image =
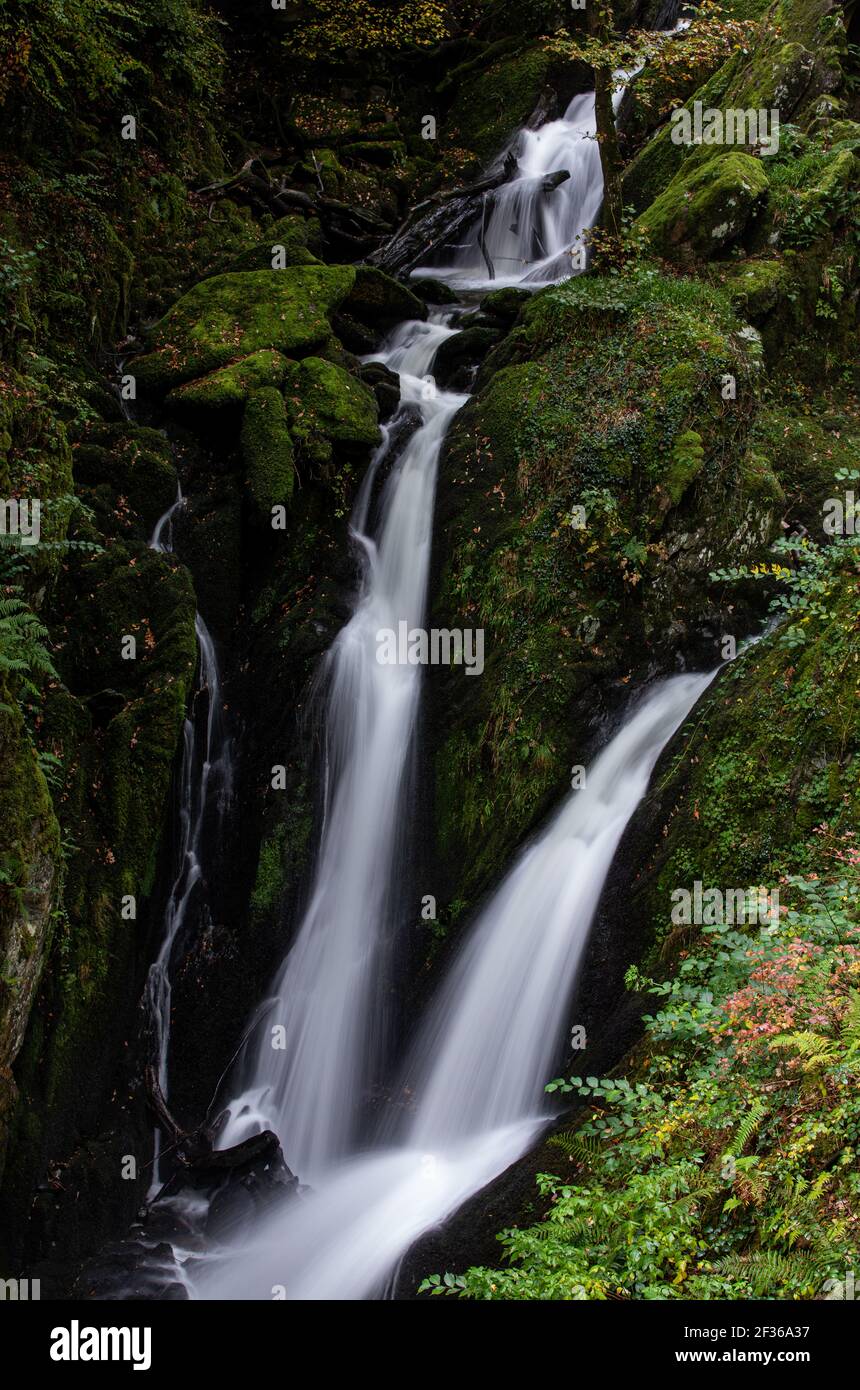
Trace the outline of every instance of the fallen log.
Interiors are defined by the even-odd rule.
[[[464,188],[437,194],[418,205],[390,240],[382,247],[368,257],[369,261],[392,275],[404,275],[422,262],[428,254],[453,241],[481,216],[482,220],[478,232],[478,244],[487,264],[490,278],[495,279],[495,273],[488,255],[484,235],[486,215],[493,202],[486,197],[510,180],[511,171],[516,172],[517,160],[510,154],[503,168],[490,178]],[[550,193],[570,177],[568,170],[561,169],[545,176],[541,183],[542,192]],[[482,209],[476,209],[475,200],[479,196],[484,200]]]
[[[224,1150],[214,1149],[215,1131],[204,1124],[190,1131],[183,1130],[170,1110],[159,1082],[156,1070],[151,1064],[144,1069],[148,1100],[159,1126],[169,1137],[176,1159],[183,1167],[198,1170],[229,1171],[257,1162],[273,1159],[279,1152],[279,1140],[272,1131],[266,1130]]]
[[[291,187],[285,179],[273,180],[267,167],[259,157],[253,156],[236,173],[196,190],[198,197],[211,196],[210,213],[217,199],[228,196],[249,202],[256,208],[280,217],[295,211],[318,217],[326,236],[354,248],[358,255],[375,248],[382,239],[392,234],[392,223],[368,209],[344,203],[325,194],[322,190],[313,194]]]

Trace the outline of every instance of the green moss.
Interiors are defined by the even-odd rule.
[[[778,0],[766,12],[750,46],[734,55],[683,103],[690,112],[696,100],[705,108],[738,109],[778,109],[782,128],[791,122],[803,125],[814,121],[817,103],[841,85],[846,33],[840,17],[834,13],[830,0]],[[639,214],[665,191],[686,160],[707,156],[706,146],[692,157],[686,146],[673,144],[668,122],[642,149],[624,173],[624,200]]]
[[[0,854],[0,1071],[8,1068],[18,1054],[50,939],[53,909],[61,872],[60,833],[45,779],[37,763],[35,749],[7,679],[0,679],[0,823],[4,829]],[[0,1101],[0,1173],[3,1165],[3,1107]]]
[[[689,156],[690,152],[687,147],[672,140],[671,123],[666,123],[647,143],[626,168],[623,175],[623,191],[625,204],[631,207],[634,212],[641,213],[666,188]],[[685,101],[678,103],[692,113],[694,101],[700,101],[703,108],[721,107],[736,63],[736,59],[730,59]]]
[[[631,277],[580,277],[534,296],[513,332],[485,365],[482,389],[455,419],[443,458],[444,561],[434,620],[439,626],[485,627],[485,675],[470,688],[446,688],[446,735],[436,756],[437,811],[442,854],[467,896],[490,877],[566,782],[570,764],[582,761],[583,726],[595,699],[587,694],[615,675],[629,678],[638,661],[667,660],[692,613],[717,621],[707,577],[724,547],[756,554],[777,527],[784,496],[773,472],[749,459],[750,428],[759,403],[760,345],[745,335],[726,298],[700,283],[675,280],[645,269]],[[727,374],[736,378],[737,400],[723,401],[720,385]],[[585,508],[585,528],[574,519],[576,507]]]
[[[771,164],[771,180],[775,242],[782,248],[803,249],[822,239],[830,238],[842,222],[855,219],[860,179],[860,158],[851,150],[826,150],[818,143],[799,141]]]
[[[249,492],[255,507],[264,515],[270,515],[273,505],[288,505],[293,492],[295,473],[292,444],[284,399],[275,387],[266,387],[250,394],[245,408],[241,434],[241,446]]]
[[[686,163],[666,189],[637,221],[636,227],[648,237],[654,249],[669,259],[690,253],[706,258],[723,249],[740,238],[766,201],[769,189],[768,179],[761,162],[737,150],[720,152],[692,169]]]
[[[344,146],[343,151],[344,155],[351,159],[385,168],[389,168],[400,161],[405,155],[405,147],[402,141],[383,142],[359,141]]]
[[[172,407],[199,410],[221,409],[242,405],[252,393],[266,386],[278,387],[283,383],[289,362],[281,353],[272,349],[263,349],[227,366],[219,369],[202,378],[184,384],[170,391],[166,400]]]
[[[821,848],[811,828],[825,823],[831,838],[854,828],[860,808],[860,723],[857,716],[856,683],[857,639],[856,635],[857,579],[846,576],[834,584],[827,606],[828,616],[807,619],[807,644],[792,651],[790,662],[776,637],[754,649],[728,672],[700,712],[685,762],[667,770],[667,785],[676,787],[669,804],[675,804],[651,897],[658,920],[668,921],[671,889],[699,878],[706,885],[724,883],[730,866],[732,884],[776,884],[783,874],[817,870]]]
[[[296,442],[309,459],[323,463],[330,459],[332,444],[355,448],[365,448],[379,443],[376,402],[371,390],[338,365],[312,357],[290,367],[284,387],[291,432]]]
[[[74,449],[74,474],[76,489],[95,511],[98,530],[93,533],[93,539],[114,535],[146,539],[151,534],[154,524],[175,499],[177,486],[176,471],[170,445],[161,432],[127,422],[108,424],[89,422],[81,431]]]
[[[353,267],[320,265],[217,275],[194,286],[151,331],[151,351],[135,361],[133,371],[145,385],[161,389],[204,375],[268,347],[292,356],[309,353],[325,344],[332,334],[327,316],[343,301],[354,283],[355,273]]]
[[[512,286],[489,292],[481,301],[481,311],[487,313],[502,320],[511,322],[516,319],[521,309],[531,298],[531,292]]]
[[[24,581],[29,595],[41,595],[56,577],[60,561],[60,551],[51,547],[65,538],[71,513],[72,479],[72,452],[65,423],[50,405],[50,391],[43,382],[2,364],[0,368],[0,497],[39,498],[41,505],[40,532],[42,542],[52,543],[29,547]]]
[[[427,316],[426,305],[406,287],[383,272],[371,266],[359,266],[356,270],[355,282],[343,306],[344,311],[362,322],[376,326],[389,327],[408,319],[424,320]]]
[[[826,499],[840,492],[834,480],[838,470],[855,468],[860,451],[860,430],[852,413],[844,413],[824,399],[815,398],[805,402],[802,412],[775,402],[760,411],[753,428],[751,444],[755,454],[765,459],[768,467],[778,478],[785,494],[789,519],[803,523],[816,541],[822,542],[826,539],[823,529],[823,506]]]
[[[279,823],[270,836],[261,842],[255,882],[251,898],[252,911],[262,914],[270,913],[278,905],[284,885],[283,862],[287,828],[285,823]]]
[[[787,291],[791,279],[789,269],[779,258],[765,259],[746,259],[727,268],[721,278],[721,284],[740,314],[757,326],[780,301]]]
[[[220,269],[224,272],[237,272],[272,269],[274,249],[277,248],[285,266],[320,264],[319,259],[310,248],[309,242],[314,236],[315,224],[309,223],[299,216],[287,216],[272,223],[266,230],[265,238],[243,251]]]
[[[532,115],[547,85],[553,59],[547,48],[536,42],[513,54],[505,53],[483,70],[473,70],[462,84],[445,124],[443,135],[445,145],[468,149],[482,163],[498,154],[507,139]]]

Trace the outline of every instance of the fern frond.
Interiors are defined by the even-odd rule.
[[[806,1030],[790,1034],[781,1034],[771,1040],[770,1048],[796,1051],[805,1061],[804,1070],[824,1067],[835,1063],[839,1058],[840,1049],[838,1043],[830,1037]]]
[[[595,1136],[585,1136],[575,1130],[568,1130],[552,1136],[549,1140],[549,1144],[562,1150],[568,1157],[586,1165],[593,1163],[599,1156],[601,1152],[601,1143]]]
[[[807,1286],[816,1279],[811,1260],[806,1252],[792,1252],[788,1254],[770,1250],[762,1250],[741,1254],[730,1254],[716,1265],[718,1272],[733,1280],[748,1284],[754,1296],[763,1297],[783,1291],[787,1287],[794,1289]]]
[[[849,1002],[846,1014],[842,1021],[840,1030],[842,1042],[848,1046],[850,1050],[860,1047],[860,991],[852,991],[849,997]]]
[[[738,1155],[743,1154],[749,1142],[757,1132],[766,1113],[766,1107],[760,1098],[756,1097],[747,1113],[741,1121],[737,1129],[735,1139],[735,1147]]]

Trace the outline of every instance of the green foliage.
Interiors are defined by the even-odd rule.
[[[48,631],[20,594],[7,589],[5,595],[0,596],[0,678],[6,677],[11,688],[16,689],[21,696],[36,701],[42,696],[39,682],[48,679],[58,679],[47,645]]]
[[[346,6],[339,0],[306,0],[300,25],[289,41],[290,53],[297,53],[306,59],[345,57],[349,52],[391,50],[413,47],[421,48],[431,46],[450,35],[457,22],[456,11],[467,8],[447,0],[398,0],[393,4],[370,0],[353,0]]]
[[[0,20],[0,106],[18,94],[36,98],[48,107],[66,115],[83,103],[106,102],[112,106],[123,94],[132,99],[150,84],[149,68],[162,80],[196,95],[218,86],[223,56],[214,18],[193,0],[73,0],[12,0]]]
[[[708,928],[674,980],[650,982],[635,974],[629,983],[665,1000],[659,1012],[646,1018],[649,1082],[621,1078],[574,1077],[549,1083],[548,1092],[577,1093],[591,1104],[584,1120],[552,1141],[573,1167],[567,1179],[543,1174],[537,1182],[547,1206],[539,1224],[507,1230],[500,1237],[510,1266],[502,1270],[479,1268],[425,1280],[420,1291],[486,1299],[603,1299],[614,1295],[642,1299],[811,1298],[849,1266],[858,1222],[851,1176],[860,1139],[860,996],[851,982],[860,975],[860,874],[827,882],[793,876],[787,881],[796,901],[776,927],[758,933]],[[796,1019],[799,1026],[787,1034],[778,1030],[780,1018]],[[818,1031],[804,1023],[820,1019]]]
[[[828,151],[821,143],[800,137],[786,141],[781,138],[781,148],[768,165],[775,226],[779,229],[780,245],[800,251],[829,236],[843,224],[856,236],[858,203],[860,196],[857,180],[858,159],[850,150]]]
[[[774,563],[754,566],[736,566],[711,572],[713,582],[736,584],[741,581],[776,581],[779,587],[770,604],[770,612],[780,625],[779,642],[785,648],[796,648],[806,643],[808,626],[815,620],[826,620],[836,616],[830,600],[839,592],[841,576],[857,571],[860,560],[860,536],[838,536],[827,547],[805,537],[801,540],[783,536],[773,544],[772,553],[778,557]],[[782,556],[789,560],[788,564],[780,563]]]
[[[692,591],[711,592],[705,577],[713,562],[692,547],[682,568],[667,557],[698,534],[755,552],[782,494],[766,462],[753,474],[745,460],[747,434],[756,410],[760,376],[758,344],[745,335],[724,296],[700,282],[661,274],[642,263],[622,274],[583,275],[533,296],[505,341],[484,365],[482,388],[456,418],[446,441],[443,468],[456,514],[449,526],[439,608],[446,625],[482,621],[494,630],[493,655],[473,701],[473,728],[463,731],[465,701],[455,701],[453,725],[437,756],[440,840],[464,861],[470,877],[504,861],[504,850],[526,831],[549,794],[563,785],[576,747],[570,708],[588,685],[612,666],[627,675],[631,656],[665,640],[668,613],[699,604]],[[718,387],[724,372],[738,381],[738,400],[727,410]],[[753,499],[759,522],[749,527]]]

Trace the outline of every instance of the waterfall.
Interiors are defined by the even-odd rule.
[[[236,1244],[204,1261],[190,1276],[198,1298],[272,1298],[272,1288],[283,1285],[288,1299],[362,1298],[377,1292],[397,1261],[415,1241],[515,1160],[547,1122],[543,1088],[562,1038],[566,1014],[591,925],[619,840],[645,791],[659,755],[713,678],[712,674],[677,676],[659,685],[641,703],[588,772],[584,789],[570,793],[543,833],[523,851],[475,921],[421,1031],[403,1079],[418,1101],[397,1145],[356,1159],[332,1173],[315,1194],[287,1205],[256,1231],[236,1233]]]
[[[215,835],[207,861],[213,862],[222,849],[220,831],[232,788],[232,745],[224,725],[220,676],[214,643],[200,612],[194,616],[199,655],[196,688],[183,729],[182,757],[178,781],[179,838],[175,871],[164,912],[164,923],[160,949],[147,974],[143,1001],[147,1026],[150,1032],[150,1056],[163,1096],[169,1095],[168,1069],[171,1025],[171,978],[176,950],[191,915],[205,911],[207,888],[205,874],[207,859],[204,832]],[[149,546],[160,553],[173,553],[173,521],[185,502],[179,487],[176,499],[157,522]],[[156,1130],[154,1171],[149,1196],[153,1196],[160,1186],[160,1134]],[[205,719],[200,716],[205,706]]]
[[[402,401],[359,491],[350,525],[362,572],[352,615],[323,662],[324,723],[322,827],[307,908],[267,1000],[260,1007],[230,1082],[234,1092],[220,1114],[218,1144],[225,1149],[268,1127],[277,1132],[289,1165],[314,1189],[268,1210],[260,1221],[228,1215],[215,1236],[174,1247],[186,1286],[199,1298],[270,1299],[283,1287],[288,1298],[363,1298],[379,1293],[408,1247],[514,1161],[548,1122],[542,1087],[557,1053],[583,950],[615,850],[664,746],[712,677],[676,676],[647,697],[591,769],[586,789],[568,797],[541,836],[524,849],[471,928],[420,1032],[402,1077],[403,1090],[416,1097],[413,1112],[396,1132],[377,1135],[372,1152],[360,1153],[364,1100],[385,1059],[391,946],[402,915],[399,893],[406,860],[412,765],[421,688],[421,666],[380,665],[376,655],[379,630],[421,626],[425,613],[438,460],[448,426],[467,397],[438,390],[430,374],[437,346],[455,331],[446,315],[398,326],[374,357],[400,374]],[[518,177],[497,194],[483,221],[483,248],[505,270],[495,285],[557,281],[571,272],[570,249],[599,213],[603,180],[594,133],[594,94],[574,98],[563,119],[522,134]],[[447,268],[423,270],[465,286],[484,284],[485,258],[476,233]],[[169,914],[165,944],[153,970],[153,1002],[169,1031],[169,961],[177,931]],[[563,167],[571,176],[554,194],[543,193],[543,177]],[[398,456],[394,444],[416,411],[421,423]]]
[[[465,242],[441,254],[453,254],[447,264],[418,266],[412,274],[440,278],[458,289],[490,288],[524,284],[536,287],[568,277],[579,267],[573,259],[578,249],[584,253],[583,232],[594,224],[600,212],[603,195],[603,178],[596,128],[594,92],[575,95],[562,118],[547,123],[534,130],[522,130],[508,149],[518,155],[517,176],[485,197],[483,207]],[[617,72],[613,108],[617,112],[626,83],[633,74]],[[561,170],[567,171],[569,178],[549,193],[544,190],[545,177]],[[494,279],[488,280],[487,257],[494,267]]]
[[[324,821],[316,869],[307,909],[248,1048],[240,1071],[240,1092],[229,1104],[218,1145],[230,1146],[267,1127],[279,1133],[288,1163],[308,1182],[352,1148],[365,1089],[376,1078],[386,1039],[385,998],[387,954],[397,913],[397,886],[404,849],[403,828],[408,812],[409,772],[420,689],[420,667],[380,665],[376,633],[405,619],[411,628],[423,623],[430,556],[437,463],[447,425],[466,397],[437,390],[428,372],[438,345],[455,330],[439,321],[408,322],[398,327],[375,357],[400,373],[403,412],[419,410],[422,422],[394,466],[380,499],[381,524],[375,536],[368,528],[372,486],[396,436],[396,419],[376,454],[359,495],[353,517],[353,537],[363,559],[363,575],[353,614],[328,653],[323,674],[325,691]]]

